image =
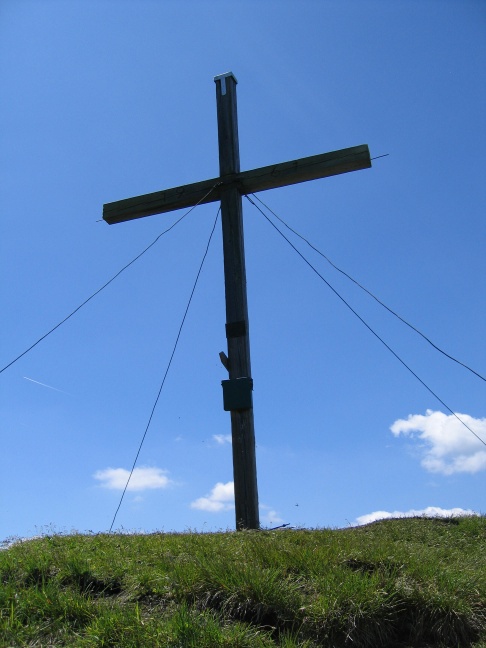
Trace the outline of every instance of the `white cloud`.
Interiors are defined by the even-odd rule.
[[[157,489],[166,488],[173,483],[167,476],[167,471],[153,467],[142,467],[135,468],[126,491],[142,491],[152,489]],[[96,480],[100,481],[102,486],[105,488],[116,490],[123,490],[129,477],[130,471],[123,468],[109,468],[97,471],[93,476]]]
[[[486,446],[473,434],[453,415],[447,415],[439,411],[427,410],[425,415],[409,415],[407,419],[400,419],[394,422],[390,429],[393,434],[397,437],[401,434],[419,439],[423,442],[420,447],[423,453],[421,464],[427,471],[449,475],[462,472],[475,473],[486,469]],[[456,415],[481,438],[486,440],[486,418],[477,419],[465,414]]]
[[[191,508],[214,513],[231,510],[234,509],[234,481],[225,483],[219,482],[214,486],[209,495],[197,499],[190,504]],[[282,524],[284,521],[275,510],[264,504],[260,504],[260,520],[262,524],[275,525]]]
[[[260,504],[260,523],[274,526],[272,525],[278,525],[283,524],[284,520],[279,516],[277,511],[274,510],[270,507],[264,504]]]
[[[368,524],[377,520],[393,518],[416,517],[453,517],[473,515],[477,515],[477,513],[471,510],[466,510],[461,508],[443,509],[439,507],[427,507],[427,508],[419,510],[412,509],[406,512],[396,511],[391,512],[383,511],[376,511],[372,513],[361,516],[356,519],[357,524],[361,525]]]
[[[227,443],[230,444],[232,443],[232,439],[231,435],[227,435],[217,434],[218,435],[213,435],[213,438],[218,444],[223,445]]]
[[[218,482],[213,488],[208,496],[199,498],[191,503],[191,508],[212,512],[218,512],[230,510],[234,507],[234,481],[224,483]]]

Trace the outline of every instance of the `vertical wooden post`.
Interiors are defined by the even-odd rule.
[[[250,353],[242,211],[242,197],[234,185],[222,190],[221,199],[226,307],[226,331],[230,380],[251,377]],[[259,517],[253,408],[231,412],[232,443],[236,520],[236,529],[260,529]],[[222,180],[226,175],[240,172],[236,92],[236,79],[231,72],[215,77],[216,87],[220,175]]]

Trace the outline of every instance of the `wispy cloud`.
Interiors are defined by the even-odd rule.
[[[439,411],[427,410],[425,415],[411,415],[406,419],[400,419],[394,422],[390,429],[397,438],[401,434],[421,441],[420,450],[424,454],[420,464],[429,472],[440,473],[450,475],[454,473],[476,473],[486,469],[486,448],[454,415],[447,415]],[[465,414],[456,414],[480,437],[486,441],[486,418],[478,419]]]
[[[234,508],[234,482],[232,481],[225,483],[219,482],[214,486],[209,495],[197,499],[191,503],[191,508],[211,512],[218,512],[230,510]]]
[[[232,443],[232,439],[231,435],[227,435],[217,434],[212,437],[216,442],[217,443],[221,445],[227,444],[231,444]]]
[[[360,525],[368,524],[377,520],[393,518],[420,517],[452,517],[474,515],[478,514],[472,510],[459,508],[445,509],[438,507],[427,507],[427,508],[419,510],[412,509],[406,512],[396,511],[391,512],[383,511],[376,511],[356,518],[356,523]]]
[[[173,482],[167,477],[167,471],[153,467],[142,467],[134,469],[133,473],[126,491],[141,491],[153,489],[161,489],[169,487]],[[123,468],[108,468],[98,471],[93,475],[94,479],[98,480],[104,488],[115,490],[123,490],[129,477],[130,471]]]

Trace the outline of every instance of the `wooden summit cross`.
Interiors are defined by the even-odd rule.
[[[236,529],[259,529],[259,518],[253,409],[251,393],[253,385],[251,375],[242,212],[242,195],[371,167],[369,150],[366,144],[244,172],[240,172],[239,148],[237,124],[236,79],[233,72],[215,76],[217,109],[220,175],[212,179],[110,203],[103,205],[103,220],[111,224],[221,200],[225,282],[227,355],[220,354],[229,373],[229,380],[223,382],[224,409],[231,412],[232,441],[236,523]]]

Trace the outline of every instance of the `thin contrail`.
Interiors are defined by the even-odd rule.
[[[23,378],[27,380],[35,383],[50,389],[63,393],[67,394],[68,393],[64,391],[48,385],[30,378],[24,376]]]

